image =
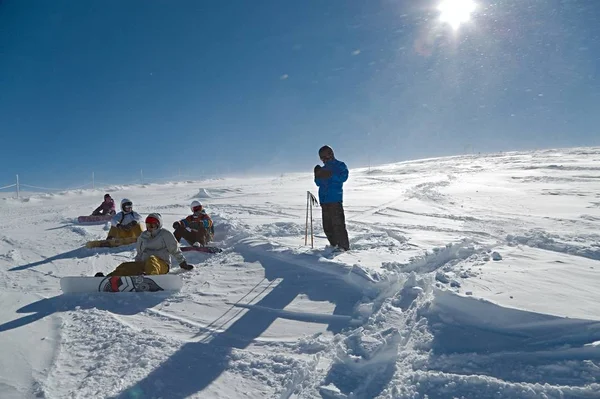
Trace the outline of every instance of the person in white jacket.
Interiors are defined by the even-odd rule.
[[[116,214],[111,220],[111,227],[108,234],[107,239],[122,238],[130,238],[137,239],[142,234],[142,230],[140,223],[142,219],[141,215],[134,211],[133,210],[133,202],[125,197],[121,202],[121,211]]]
[[[179,244],[172,233],[168,230],[162,227],[162,218],[160,213],[150,213],[145,220],[146,230],[138,238],[137,243],[135,260],[132,262],[126,262],[121,264],[112,272],[107,276],[128,276],[168,274],[170,266],[170,256],[174,257],[181,268],[185,270],[189,270],[193,269],[193,265],[188,264],[180,249]],[[104,276],[102,272],[96,274],[97,277]]]

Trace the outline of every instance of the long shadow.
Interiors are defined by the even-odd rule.
[[[233,348],[244,349],[269,328],[278,317],[276,313],[251,308],[224,331],[210,336],[202,341],[185,344],[165,362],[136,384],[119,394],[115,398],[131,398],[154,397],[184,398],[202,391],[218,378],[229,367],[229,358]],[[351,315],[355,304],[362,298],[362,293],[342,282],[331,277],[282,262],[267,255],[260,255],[240,247],[235,249],[244,257],[245,262],[260,262],[264,269],[266,278],[270,280],[279,278],[284,279],[255,305],[265,308],[282,310],[303,292],[311,299],[317,301],[329,301],[336,304],[334,314]],[[348,325],[344,322],[337,319],[328,323],[328,331],[339,332]]]
[[[59,254],[43,259],[43,260],[11,268],[7,271],[19,271],[49,263],[50,263],[56,260],[74,258],[84,258],[93,256],[99,253],[116,253],[126,251],[135,248],[135,244],[129,245],[111,248],[85,248],[87,247],[78,248]]]
[[[27,305],[17,310],[16,313],[33,313],[0,325],[0,333],[27,325],[55,313],[69,311],[77,309],[90,309],[95,308],[108,311],[116,314],[127,315],[131,315],[136,314],[144,310],[155,306],[169,297],[173,293],[163,292],[156,293],[118,293],[114,294],[108,293],[82,294],[59,295],[50,298],[46,298]]]

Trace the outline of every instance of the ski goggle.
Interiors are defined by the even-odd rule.
[[[199,205],[192,208],[193,213],[194,212],[198,212],[202,210],[203,209],[202,205]]]
[[[130,202],[125,203],[123,205],[123,209],[128,208],[132,209],[130,208],[132,208],[132,203]]]

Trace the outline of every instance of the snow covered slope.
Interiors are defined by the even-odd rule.
[[[130,198],[139,213],[161,212],[166,226],[187,214],[190,201],[200,198],[216,222],[216,244],[225,250],[221,254],[185,253],[187,260],[199,267],[182,275],[185,287],[177,293],[99,294],[61,295],[59,277],[107,272],[134,256],[133,247],[85,249],[85,241],[105,237],[108,225],[84,226],[73,223],[77,216],[91,213],[105,192],[89,190],[0,200],[0,351],[0,398],[454,398],[600,398],[600,161],[600,148],[570,149],[428,159],[354,170],[345,188],[345,206],[352,251],[336,255],[325,247],[318,207],[315,211],[315,249],[304,245],[306,190],[316,193],[311,174],[293,174],[270,178],[229,179],[108,188],[114,199]]]

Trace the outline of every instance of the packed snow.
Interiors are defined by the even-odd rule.
[[[341,254],[326,246],[318,206],[314,210],[314,248],[305,244],[306,192],[317,193],[311,173],[282,175],[269,178],[236,178],[108,187],[101,190],[82,190],[0,199],[0,304],[0,398],[488,398],[600,398],[600,148],[569,149],[459,156],[405,162],[353,170],[345,187],[345,209],[352,250]],[[185,282],[180,292],[61,294],[59,282],[62,276],[90,276],[99,271],[108,272],[134,256],[134,245],[117,248],[86,249],[85,242],[106,237],[108,225],[78,225],[77,216],[90,214],[107,191],[118,201],[127,196],[139,213],[161,212],[166,227],[188,214],[191,200],[201,200],[216,223],[215,244],[225,250],[220,254],[184,253],[195,270],[179,274]]]

